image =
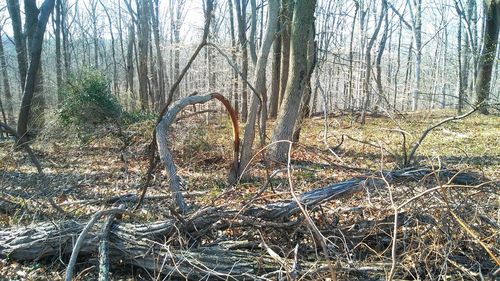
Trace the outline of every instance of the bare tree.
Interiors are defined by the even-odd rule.
[[[26,85],[24,89],[18,121],[17,133],[19,137],[18,144],[24,144],[28,139],[28,122],[30,118],[30,110],[32,105],[32,101],[35,91],[41,57],[43,38],[48,20],[49,16],[53,9],[55,4],[55,0],[45,0],[41,6],[39,15],[37,18],[37,24],[31,40],[30,57],[30,63],[26,78]]]
[[[3,26],[0,26],[0,71],[2,76],[3,86],[3,91],[5,95],[6,113],[7,116],[3,116],[5,123],[11,124],[14,122],[14,118],[12,100],[12,96],[10,88],[10,84],[8,75],[6,59],[5,58],[5,53],[3,43]],[[2,105],[2,114],[4,109]]]
[[[298,0],[295,5],[294,9],[291,34],[291,51],[290,58],[292,58],[292,63],[289,72],[289,82],[287,85],[284,99],[279,111],[277,120],[272,135],[272,142],[277,142],[273,148],[270,153],[271,159],[284,162],[287,158],[290,143],[278,142],[282,140],[292,140],[294,126],[299,114],[302,93],[306,84],[307,74],[307,41],[302,38],[307,38],[313,21],[313,17],[316,4],[316,0]]]
[[[484,0],[484,5],[486,21],[483,36],[483,45],[480,62],[479,70],[476,79],[476,84],[477,104],[481,106],[480,109],[481,113],[488,114],[488,109],[487,105],[490,95],[490,87],[493,65],[495,60],[500,26],[500,0]]]
[[[240,176],[242,172],[246,167],[253,155],[253,149],[252,149],[255,136],[255,128],[257,117],[260,117],[260,136],[261,146],[265,141],[265,136],[267,113],[267,92],[265,80],[266,74],[266,67],[274,36],[276,32],[279,7],[279,0],[269,0],[267,25],[263,42],[259,52],[254,74],[254,86],[259,96],[252,95],[252,99],[250,110],[244,132],[243,145],[241,151],[239,171],[231,173],[233,177],[235,175]],[[236,178],[232,178],[231,181]]]

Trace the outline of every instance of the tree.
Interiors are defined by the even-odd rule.
[[[32,100],[35,92],[40,64],[42,49],[43,38],[48,20],[49,16],[53,9],[55,4],[55,0],[45,0],[41,6],[36,27],[31,41],[30,54],[30,61],[28,71],[26,77],[26,83],[24,89],[18,121],[17,133],[19,137],[18,144],[24,144],[28,139],[28,122],[30,119],[30,110],[32,106]]]
[[[413,2],[408,4],[412,21],[412,29],[414,38],[416,55],[415,60],[414,86],[412,96],[412,111],[417,110],[420,93],[421,75],[422,49],[422,21],[421,23],[422,10],[421,8],[422,0],[413,0]],[[412,1],[412,0],[408,0],[408,2]]]
[[[493,64],[495,60],[500,24],[500,0],[484,0],[484,6],[486,21],[483,36],[483,46],[479,64],[480,64],[478,73],[476,79],[476,86],[477,104],[481,106],[480,112],[488,115],[488,109],[487,105],[490,94],[490,86],[492,75]]]
[[[18,69],[21,85],[21,90],[23,91],[25,86],[27,70],[28,69],[27,56],[26,43],[24,35],[22,29],[22,24],[20,14],[19,0],[7,0],[7,6],[11,20],[14,37],[17,59],[18,65]]]
[[[5,53],[4,51],[2,31],[3,27],[0,27],[0,70],[2,78],[3,84],[3,91],[5,95],[6,113],[7,117],[3,116],[6,123],[11,124],[14,120],[12,98],[8,76],[7,65],[5,58]],[[2,110],[4,109],[2,105]]]
[[[260,136],[261,146],[265,141],[265,136],[267,113],[267,100],[266,77],[266,67],[273,39],[276,32],[279,7],[279,0],[270,0],[269,5],[267,26],[263,42],[259,52],[254,74],[254,86],[259,96],[252,95],[250,111],[248,115],[248,119],[245,128],[243,144],[241,151],[240,164],[238,171],[234,174],[233,170],[230,175],[230,181],[233,181],[235,175],[240,176],[242,172],[246,167],[253,155],[252,152],[252,148],[255,136],[255,127],[258,114],[260,114]]]
[[[138,37],[138,54],[139,60],[138,65],[139,87],[139,91],[141,110],[148,110],[149,108],[148,104],[149,100],[148,73],[148,55],[150,35],[149,16],[149,1],[137,0],[137,9]]]
[[[289,72],[289,80],[286,87],[283,103],[280,108],[275,126],[272,133],[272,142],[277,142],[283,140],[292,140],[294,125],[298,117],[301,101],[301,97],[308,78],[307,61],[307,40],[302,40],[309,37],[310,27],[314,19],[314,13],[316,5],[316,0],[298,0],[295,4],[293,15],[291,35],[291,55],[290,53],[291,64]],[[287,159],[289,144],[281,142],[275,144],[270,152],[271,159],[278,161],[284,161]]]

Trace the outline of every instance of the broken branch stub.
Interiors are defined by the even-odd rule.
[[[182,214],[187,212],[187,206],[180,190],[180,179],[177,173],[176,169],[170,149],[168,147],[168,131],[173,122],[174,122],[177,115],[182,109],[190,105],[205,103],[213,99],[219,100],[226,108],[231,118],[233,129],[233,143],[234,147],[233,158],[233,169],[238,167],[239,141],[239,133],[237,117],[236,113],[226,98],[220,94],[216,93],[213,93],[201,96],[192,96],[186,97],[176,102],[172,106],[162,117],[156,128],[156,140],[161,161],[164,165],[169,177],[170,188],[176,203]]]

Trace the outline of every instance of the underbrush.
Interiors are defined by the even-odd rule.
[[[483,183],[457,184],[430,174],[419,181],[392,181],[386,184],[378,172],[401,167],[403,140],[400,131],[406,132],[406,149],[410,148],[424,129],[453,113],[446,111],[432,114],[424,112],[391,118],[384,117],[368,118],[366,127],[352,122],[350,116],[329,117],[325,143],[324,119],[306,120],[300,142],[292,150],[292,168],[290,180],[284,167],[271,167],[267,172],[265,163],[258,156],[249,166],[248,173],[251,177],[231,187],[225,181],[232,155],[231,127],[224,116],[198,116],[178,122],[173,126],[170,142],[178,172],[185,179],[184,194],[192,209],[217,208],[240,211],[292,198],[289,182],[293,182],[294,193],[299,194],[353,178],[371,175],[378,181],[367,180],[363,189],[350,196],[327,202],[307,212],[326,241],[326,249],[340,280],[385,280],[393,267],[394,278],[406,280],[424,279],[475,280],[487,277],[495,267],[487,250],[498,256],[499,251],[498,184],[500,169],[500,117],[476,115],[439,127],[428,135],[417,152],[416,158],[420,163],[440,169],[445,167],[473,175]],[[144,151],[151,137],[154,119],[146,118],[123,127],[123,133],[128,136],[129,144],[123,148],[121,140],[112,134],[95,136],[91,142],[67,144],[69,139],[62,138],[49,148],[41,138],[34,145],[44,167],[47,179],[39,181],[22,151],[10,151],[8,144],[0,144],[0,185],[2,197],[25,206],[12,214],[0,214],[0,221],[4,228],[42,221],[76,220],[84,222],[98,210],[106,206],[100,199],[137,193],[147,167]],[[307,221],[300,212],[284,221],[260,222],[249,224],[235,215],[220,222],[233,226],[222,230],[211,229],[195,242],[180,230],[163,243],[187,251],[194,248],[228,244],[241,250],[257,252],[262,258],[269,257],[271,249],[278,257],[276,267],[280,266],[279,259],[287,261],[297,259],[305,280],[319,280],[331,277],[321,244]],[[122,221],[143,224],[170,219],[175,215],[165,206],[171,200],[164,168],[158,167],[144,205],[138,212],[123,215]],[[39,263],[4,261],[0,265],[0,275],[19,279],[19,271],[33,278],[60,280],[65,267],[57,257],[39,267]],[[79,280],[95,280],[96,271],[90,263],[81,263]],[[50,197],[66,212],[62,216],[46,202]],[[116,269],[114,278],[127,278],[131,273]],[[123,202],[131,209],[135,202]],[[135,272],[135,276],[148,274]]]

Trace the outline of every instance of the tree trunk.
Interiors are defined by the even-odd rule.
[[[131,110],[134,111],[136,110],[136,96],[134,88],[134,56],[135,34],[135,28],[133,22],[129,24],[128,39],[127,45],[126,68],[126,78],[127,84],[126,88],[130,95],[130,100]]]
[[[484,114],[488,114],[488,104],[490,93],[490,86],[492,75],[493,64],[495,60],[500,24],[500,0],[484,0],[484,5],[486,20],[483,36],[483,46],[479,66],[479,70],[476,79],[476,86],[477,104],[481,106],[480,111]]]
[[[54,29],[55,37],[55,45],[56,67],[56,78],[57,92],[58,104],[61,105],[63,101],[63,98],[61,90],[62,82],[63,81],[62,76],[62,69],[61,34],[61,19],[62,7],[61,0],[56,0],[55,9],[55,31]]]
[[[243,80],[246,80],[248,76],[248,43],[246,35],[246,13],[247,1],[243,0],[235,0],[236,13],[237,17],[238,27],[238,33],[239,43],[242,49],[242,72]],[[241,119],[243,123],[247,122],[248,110],[248,94],[247,87],[246,83],[243,83],[242,86],[241,115]]]
[[[159,4],[159,0],[151,0],[152,11],[153,19],[152,18],[153,24],[153,29],[155,48],[156,55],[158,67],[158,80],[159,92],[157,97],[159,106],[157,110],[161,109],[164,105],[166,100],[165,93],[166,95],[165,71],[165,66],[162,53],[160,46],[160,34],[159,25],[160,21]]]
[[[354,106],[353,103],[354,96],[353,93],[353,63],[354,55],[353,48],[355,29],[356,22],[357,16],[359,9],[359,2],[355,0],[355,8],[352,26],[351,29],[350,37],[349,50],[349,58],[348,63],[349,61],[348,74],[348,88],[347,105],[348,110],[352,110]]]
[[[43,38],[49,16],[53,9],[55,4],[55,0],[45,0],[40,9],[40,13],[35,31],[33,35],[31,48],[30,49],[30,62],[28,72],[26,78],[26,85],[24,89],[18,121],[17,132],[19,136],[18,144],[24,144],[28,139],[27,133],[28,131],[28,123],[30,119],[30,112],[32,104],[32,101],[37,83],[38,73],[40,66],[42,48]]]
[[[409,3],[411,18],[412,16],[412,26],[414,37],[416,52],[415,61],[414,86],[412,96],[412,111],[418,110],[418,103],[420,94],[421,72],[422,48],[422,29],[421,17],[422,13],[421,8],[421,4],[422,0],[413,0],[413,3]]]
[[[299,115],[295,123],[294,131],[292,139],[295,143],[299,141],[302,124],[305,118],[308,117],[311,111],[310,105],[311,93],[312,92],[311,85],[311,78],[317,63],[317,46],[315,40],[316,33],[315,30],[315,20],[313,20],[313,24],[310,28],[309,36],[307,46],[307,76],[305,79],[305,86],[303,90],[300,111]]]
[[[138,1],[137,22],[138,20],[138,52],[139,60],[138,64],[139,86],[139,93],[141,105],[141,110],[149,110],[149,105],[148,68],[148,54],[150,34],[149,21],[149,5],[148,1]]]
[[[295,123],[298,118],[302,94],[308,77],[307,60],[307,40],[302,40],[309,37],[310,27],[314,19],[314,13],[316,5],[316,0],[298,0],[295,5],[292,23],[291,38],[291,52],[290,56],[292,63],[289,72],[289,83],[287,83],[283,104],[281,105],[275,127],[272,134],[272,142],[277,142],[283,140],[290,140],[291,142]],[[270,155],[271,159],[282,162],[286,161],[288,155],[289,143],[283,142],[278,142],[271,148]]]
[[[373,34],[368,43],[365,53],[365,60],[366,72],[364,82],[363,82],[365,97],[362,105],[361,124],[365,124],[366,112],[371,103],[371,92],[370,88],[371,78],[371,50],[377,37],[381,27],[387,11],[387,4],[385,0],[382,1],[381,13],[375,29]]]
[[[260,142],[262,146],[265,141],[265,136],[267,113],[267,104],[266,73],[266,67],[273,39],[276,32],[279,8],[279,0],[270,0],[269,3],[268,18],[266,30],[262,46],[261,46],[254,73],[254,86],[260,97],[252,95],[250,110],[245,128],[239,168],[236,173],[231,172],[229,181],[234,182],[237,178],[233,176],[240,176],[242,172],[246,167],[253,155],[253,144],[255,137],[255,127],[258,113],[260,113]]]
[[[279,98],[280,76],[281,50],[281,35],[278,33],[277,37],[274,42],[273,49],[272,65],[271,66],[272,70],[271,81],[271,89],[269,109],[269,118],[276,118],[279,104]],[[278,28],[276,29],[280,30],[280,21],[278,21]]]
[[[228,0],[230,20],[230,24],[231,46],[231,57],[233,62],[237,62],[237,50],[235,30],[233,6],[233,0]],[[238,115],[240,110],[239,107],[238,81],[238,74],[237,70],[233,69],[232,95],[234,102],[234,108],[236,112],[237,116]]]
[[[281,70],[280,84],[279,82],[280,88],[279,105],[281,105],[284,97],[289,75],[290,57],[291,32],[295,1],[291,0],[282,0],[281,25],[282,30],[281,33],[281,59],[280,72]]]
[[[7,66],[5,58],[5,54],[3,44],[3,33],[0,28],[0,71],[2,76],[4,95],[5,93],[5,101],[6,113],[7,117],[4,117],[6,123],[10,125],[14,122],[14,117],[12,101],[12,97],[11,93],[9,80]]]
[[[21,83],[21,91],[24,92],[24,88],[26,83],[26,77],[28,68],[27,53],[26,43],[25,36],[22,30],[22,25],[20,13],[19,0],[7,0],[7,6],[11,20],[14,37],[16,51],[18,66],[19,75]]]

